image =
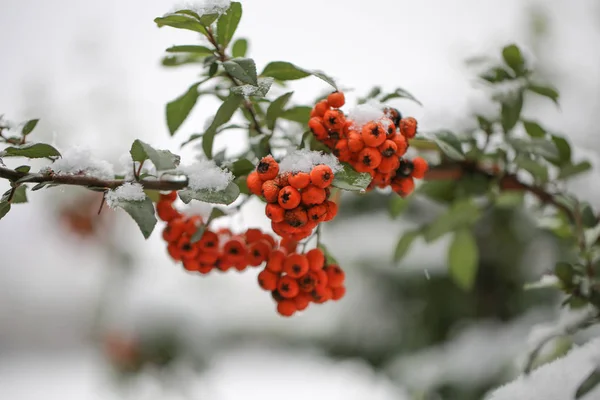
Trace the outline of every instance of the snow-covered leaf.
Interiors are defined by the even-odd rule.
[[[130,151],[133,161],[142,162],[149,159],[154,165],[158,171],[173,169],[179,165],[180,161],[180,156],[174,154],[167,150],[158,150],[146,143],[139,140],[135,140],[132,145]]]
[[[247,58],[236,58],[223,62],[223,67],[230,75],[244,83],[249,84],[254,86],[258,86],[257,74],[256,67],[254,60]]]
[[[28,143],[23,145],[7,147],[4,151],[0,152],[0,157],[24,157],[33,159],[36,158],[45,158],[60,157],[61,155],[59,151],[52,146],[48,144],[42,143]]]
[[[232,182],[223,190],[204,189],[198,190],[186,189],[179,191],[179,196],[183,202],[187,204],[191,202],[191,200],[199,200],[207,203],[228,205],[234,202],[238,197],[240,193],[240,189],[236,184]]]
[[[335,173],[333,181],[331,185],[340,189],[352,191],[358,191],[365,190],[370,183],[372,179],[370,174],[366,173],[360,173],[356,171],[349,165],[344,163],[343,165],[343,169]]]

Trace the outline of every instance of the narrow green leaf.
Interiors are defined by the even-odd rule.
[[[394,254],[394,261],[399,262],[408,252],[412,244],[417,237],[419,237],[420,233],[418,230],[413,230],[411,231],[406,231],[400,238],[396,246]]]
[[[397,88],[395,91],[389,94],[383,96],[380,101],[385,102],[395,98],[405,98],[413,101],[418,104],[422,106],[422,103],[413,96],[412,94],[405,90],[401,88]]]
[[[202,25],[198,19],[192,16],[181,13],[176,13],[172,14],[169,14],[162,17],[158,17],[153,20],[159,28],[164,26],[168,26],[179,29],[183,29],[190,30],[196,32],[202,33],[203,35],[207,34],[206,28]]]
[[[23,165],[16,168],[15,167],[15,171],[23,173],[28,173],[30,171],[31,167],[27,165]]]
[[[187,53],[183,54],[179,54],[172,56],[165,56],[162,60],[162,65],[166,67],[177,67],[182,65],[191,64],[201,64],[205,60],[205,56],[191,53]]]
[[[548,171],[547,167],[528,157],[523,155],[520,155],[515,158],[515,162],[517,166],[523,169],[528,172],[533,176],[536,181],[540,181],[544,183],[548,181]]]
[[[502,51],[503,58],[506,63],[518,76],[522,75],[525,69],[525,61],[521,52],[519,48],[514,44],[506,46]]]
[[[308,106],[296,106],[289,109],[283,111],[279,116],[279,118],[300,123],[301,124],[306,125],[310,119],[310,115],[312,108]]]
[[[451,277],[458,286],[464,290],[470,290],[473,286],[477,273],[479,258],[479,252],[474,235],[469,229],[464,228],[459,230],[455,233],[448,252],[449,270]]]
[[[445,155],[454,160],[460,161],[465,159],[465,157],[460,140],[451,132],[447,131],[443,131],[438,133],[434,136],[432,140],[437,144],[440,149]]]
[[[185,93],[167,104],[166,109],[167,124],[172,137],[187,118],[189,114],[195,105],[199,96],[198,89],[200,82],[191,85]]]
[[[282,114],[284,108],[287,104],[294,92],[287,92],[276,99],[270,104],[267,110],[266,116],[267,126],[270,130],[274,129],[276,119]]]
[[[550,99],[557,105],[559,104],[558,102],[559,94],[557,90],[551,87],[535,84],[531,83],[528,87],[528,90],[539,95],[546,97]]]
[[[328,265],[333,265],[331,264],[339,265],[339,263],[337,260],[323,243],[318,243],[318,248],[322,250],[325,256],[325,264]]]
[[[207,28],[208,27],[219,18],[219,14],[218,13],[214,13],[212,14],[206,14],[202,15],[199,19],[201,24],[205,27]]]
[[[216,114],[211,124],[205,132],[204,132],[202,140],[202,147],[207,158],[212,159],[212,151],[214,139],[218,128],[229,121],[233,116],[235,112],[242,103],[244,98],[242,96],[231,93],[228,97],[221,105]]]
[[[213,50],[207,47],[198,45],[178,45],[170,47],[165,50],[170,53],[193,53],[196,55],[206,55],[206,56],[215,54]]]
[[[237,28],[239,23],[242,16],[242,7],[241,3],[237,2],[232,2],[228,10],[218,19],[217,26],[217,42],[222,48],[226,48],[233,37]]]
[[[147,197],[142,201],[124,201],[122,200],[118,202],[117,206],[121,208],[131,216],[137,224],[145,239],[148,239],[154,229],[157,221],[153,204],[151,200]]]
[[[187,204],[191,202],[191,200],[196,200],[208,203],[228,205],[234,202],[239,197],[240,191],[239,187],[234,183],[230,183],[225,190],[218,191],[206,189],[197,191],[186,189],[179,191],[179,196],[183,202]]]
[[[581,215],[581,219],[583,226],[587,228],[591,228],[595,227],[598,223],[599,217],[595,215],[594,211],[593,210],[589,204],[586,204],[586,205],[582,207]]]
[[[266,95],[270,89],[273,82],[273,78],[258,78],[258,86],[251,85],[235,86],[231,88],[231,92],[235,94],[248,97],[252,96],[261,98],[266,96]]]
[[[232,173],[235,177],[244,176],[251,172],[255,168],[254,164],[250,161],[246,159],[238,159],[229,166],[228,168]]]
[[[552,135],[552,141],[556,147],[558,151],[558,158],[557,160],[559,165],[567,165],[571,163],[571,147],[568,141],[562,137],[554,135]]]
[[[523,105],[523,93],[519,92],[517,96],[513,99],[508,102],[503,102],[501,108],[502,125],[504,132],[508,132],[512,130],[519,121]]]
[[[25,185],[21,185],[16,188],[16,189],[12,199],[11,203],[15,204],[26,203],[28,202],[26,190],[28,189]]]
[[[223,63],[223,66],[230,75],[244,83],[253,85],[254,86],[258,86],[256,67],[254,60],[247,58],[234,58]]]
[[[154,165],[158,171],[174,169],[180,164],[180,156],[174,154],[167,150],[158,150],[146,143],[139,140],[135,140],[132,145],[130,151],[133,161],[142,162],[149,159]]]
[[[9,212],[11,208],[11,204],[5,201],[0,201],[0,220]]]
[[[52,146],[48,144],[42,143],[28,143],[21,145],[17,146],[9,147],[0,152],[0,157],[24,157],[32,159],[39,158],[45,158],[60,157],[61,155],[59,151]]]
[[[160,192],[155,190],[151,190],[145,189],[144,192],[149,199],[154,203],[157,203],[160,199]]]
[[[322,72],[320,71],[312,71],[304,69],[288,62],[279,61],[275,61],[268,64],[262,71],[261,76],[265,76],[272,77],[278,80],[286,81],[302,79],[312,75],[323,80],[332,86],[337,90],[337,86],[333,80]]]
[[[248,47],[248,42],[246,39],[240,38],[233,43],[232,48],[232,56],[235,57],[245,57],[247,53]]]
[[[402,196],[392,196],[388,204],[389,205],[388,209],[391,217],[395,219],[407,209],[409,205],[409,200],[401,197]]]
[[[340,189],[352,191],[361,191],[366,189],[372,179],[370,174],[366,173],[360,173],[355,171],[349,164],[343,163],[343,169],[335,173],[334,179],[331,185]]]
[[[567,286],[570,286],[572,283],[575,275],[575,271],[572,265],[566,262],[557,262],[555,265],[554,272],[555,276],[557,276],[561,282]]]
[[[494,67],[479,76],[481,79],[491,83],[497,83],[513,79],[510,73],[503,68],[498,67]]]
[[[503,208],[512,208],[522,206],[524,202],[524,197],[523,193],[512,191],[503,192],[498,195],[495,199],[495,203],[496,207]]]
[[[424,239],[429,243],[436,240],[447,233],[460,228],[471,226],[480,218],[481,212],[478,206],[474,203],[467,199],[468,200],[460,200],[451,205],[446,212],[441,215],[424,229]]]
[[[591,372],[579,386],[576,391],[575,399],[579,399],[589,393],[596,388],[597,388],[600,383],[600,368],[596,368]]]
[[[569,164],[562,166],[557,179],[566,179],[571,177],[588,171],[592,169],[592,165],[587,161],[583,161],[576,164]]]
[[[524,127],[527,133],[530,137],[537,138],[542,138],[546,135],[546,131],[537,123],[533,121],[523,120]]]
[[[29,134],[34,130],[36,126],[39,121],[39,119],[33,119],[26,122],[22,129],[22,135],[25,136]]]

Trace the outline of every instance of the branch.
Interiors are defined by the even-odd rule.
[[[425,175],[425,180],[457,180],[467,173],[473,173],[481,175],[491,180],[498,180],[500,189],[504,191],[519,191],[531,193],[543,203],[551,205],[563,212],[574,222],[578,219],[573,211],[556,199],[555,195],[548,192],[542,187],[528,184],[520,181],[515,174],[505,173],[499,170],[488,170],[474,162],[448,162],[432,167]]]
[[[109,180],[105,180],[93,177],[82,175],[65,175],[49,173],[30,174],[13,170],[9,168],[0,167],[0,177],[14,182],[26,177],[28,178],[21,183],[48,183],[64,185],[68,185],[109,189],[114,189],[130,181],[121,179]],[[140,184],[146,189],[165,191],[180,190],[186,188],[188,183],[187,179],[180,181],[152,180],[140,180],[136,182]]]

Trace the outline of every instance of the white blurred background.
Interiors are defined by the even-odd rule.
[[[399,356],[385,368],[361,357],[332,357],[320,344],[340,341],[346,349],[361,348],[386,353],[391,340],[398,347],[409,334],[397,324],[428,305],[389,304],[379,295],[380,280],[368,272],[372,269],[385,276],[404,277],[426,283],[429,275],[445,275],[445,242],[426,248],[420,243],[398,267],[389,263],[397,237],[411,222],[392,221],[382,212],[339,222],[325,228],[325,241],[348,272],[348,294],[343,301],[314,307],[289,320],[276,315],[270,296],[256,287],[256,270],[204,277],[190,276],[168,258],[158,228],[146,242],[126,214],[107,212],[108,229],[95,240],[79,237],[60,223],[61,207],[80,190],[55,188],[29,193],[30,204],[16,206],[0,223],[0,399],[242,399],[392,399],[411,399],[405,388],[426,390],[434,385],[485,381],[526,349],[524,338],[532,325],[551,318],[558,312],[555,303],[533,309],[512,321],[465,321],[453,341],[405,357]],[[243,0],[244,14],[236,36],[250,39],[249,56],[255,59],[259,69],[271,60],[286,60],[308,68],[323,69],[347,89],[349,104],[376,84],[392,90],[400,85],[415,95],[425,107],[401,100],[396,103],[406,115],[415,115],[424,131],[440,128],[459,129],[469,123],[466,117],[486,101],[463,61],[474,55],[496,55],[504,44],[515,42],[527,49],[541,72],[561,93],[560,111],[547,101],[535,102],[524,112],[569,135],[580,154],[597,161],[600,144],[596,118],[600,103],[600,5],[597,1],[441,0],[301,1]],[[152,20],[178,5],[168,0],[83,1],[1,0],[0,5],[0,113],[13,121],[42,118],[34,134],[63,148],[84,144],[116,165],[135,138],[177,152],[189,133],[197,133],[214,113],[216,103],[201,98],[191,116],[173,138],[169,137],[164,114],[165,104],[185,91],[199,72],[192,67],[166,69],[159,64],[165,48],[175,44],[194,44],[197,38],[192,32],[157,27]],[[126,388],[116,384],[100,343],[105,332],[139,336],[157,328],[184,334],[185,353],[167,373],[150,368],[132,380]],[[312,78],[292,84],[295,102],[309,103],[328,87]],[[242,216],[231,221],[235,228],[269,226],[258,203],[250,203]],[[599,207],[597,174],[577,181],[573,189]],[[219,147],[233,146],[239,136],[222,134],[216,142]],[[482,363],[481,352],[493,348],[495,363]],[[535,272],[549,267],[539,258],[530,264]],[[196,150],[190,147],[180,154],[189,161]],[[189,365],[201,359],[198,370]]]

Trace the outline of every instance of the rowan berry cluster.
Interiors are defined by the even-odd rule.
[[[277,305],[277,310],[280,315],[288,317],[299,311],[303,311],[312,303],[324,303],[330,300],[339,300],[344,296],[346,290],[344,285],[345,273],[338,265],[332,264],[326,265],[326,259],[322,250],[318,248],[313,249],[304,254],[296,252],[295,245],[288,249],[282,248],[272,251],[264,269],[258,274],[258,281],[261,288],[270,292]]]
[[[200,239],[192,243],[192,237],[203,226],[204,222],[201,216],[184,216],[173,206],[177,196],[176,192],[160,195],[156,208],[159,218],[167,223],[162,235],[163,239],[168,243],[167,251],[175,261],[181,261],[186,271],[207,274],[216,269],[223,272],[233,268],[238,271],[242,271],[249,267],[258,267],[266,262],[264,269],[258,274],[258,282],[260,287],[271,292],[273,298],[277,305],[277,311],[280,315],[288,317],[307,308],[310,303],[323,303],[329,300],[340,300],[345,294],[344,278],[346,273],[336,264],[326,265],[326,256],[320,248],[313,249],[304,254],[298,251],[298,240],[289,235],[283,236],[278,243],[271,235],[252,228],[241,234],[234,234],[227,228],[214,231],[205,226]]]
[[[338,91],[330,94],[327,98],[317,103],[310,114],[309,127],[317,140],[327,146],[340,161],[349,163],[356,171],[370,173],[372,180],[367,190],[371,190],[376,187],[383,188],[391,186],[394,191],[404,197],[410,194],[414,189],[414,179],[422,179],[428,167],[427,162],[418,156],[412,160],[404,158],[409,146],[408,140],[414,137],[417,131],[417,121],[411,117],[403,118],[398,110],[388,107],[383,109],[381,117],[361,125],[357,124],[339,109],[345,104],[345,97],[343,93]]]
[[[299,241],[308,237],[319,223],[332,220],[337,214],[338,207],[335,202],[328,200],[330,193],[330,187],[334,178],[334,173],[330,166],[322,164],[314,166],[309,172],[297,171],[280,173],[279,163],[270,155],[261,159],[255,170],[250,173],[247,178],[247,184],[250,191],[254,194],[263,198],[267,202],[265,213],[271,221],[273,231],[279,236]]]
[[[199,241],[192,242],[192,237],[204,223],[202,216],[184,216],[172,206],[177,197],[176,191],[166,195],[162,195],[156,207],[159,218],[168,223],[161,234],[163,238],[168,244],[167,249],[170,256],[176,261],[181,261],[187,271],[207,274],[215,269],[224,272],[232,268],[238,271],[244,271],[248,266],[257,267],[267,260],[270,253],[277,243],[272,236],[257,229],[249,229],[241,234],[234,234],[228,229],[212,230],[205,226]]]

